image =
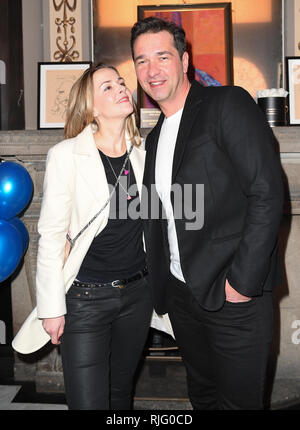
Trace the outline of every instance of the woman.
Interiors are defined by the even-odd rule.
[[[152,305],[147,281],[142,236],[142,222],[140,218],[129,216],[128,211],[131,204],[137,207],[141,190],[145,152],[141,147],[141,139],[135,124],[135,117],[132,96],[115,68],[101,64],[88,70],[74,83],[70,94],[65,129],[65,140],[51,148],[48,154],[44,184],[44,194],[38,228],[40,235],[36,275],[37,307],[28,318],[14,340],[13,347],[20,352],[27,353],[40,348],[50,337],[53,344],[60,344],[68,409],[130,409],[132,398],[132,383],[134,374],[146,340],[152,312]]]

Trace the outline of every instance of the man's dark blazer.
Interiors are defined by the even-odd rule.
[[[173,161],[172,184],[194,184],[204,184],[204,224],[200,230],[187,230],[186,224],[192,221],[183,217],[175,221],[182,270],[187,286],[201,306],[209,310],[216,310],[223,306],[225,298],[225,283],[226,277],[231,286],[241,294],[252,297],[262,294],[263,290],[271,290],[279,280],[280,274],[277,244],[277,235],[282,214],[283,200],[282,176],[279,155],[275,147],[275,137],[264,116],[251,96],[240,87],[202,87],[198,82],[193,81],[185,103],[177,138]],[[169,247],[167,240],[167,221],[163,219],[151,219],[149,215],[144,221],[145,240],[150,283],[152,288],[155,310],[159,315],[168,312],[166,304],[166,288],[170,275]],[[142,205],[151,206],[151,188],[155,182],[155,164],[158,139],[164,118],[162,113],[157,124],[146,138],[146,157],[144,177],[144,185],[149,190],[142,198]]]

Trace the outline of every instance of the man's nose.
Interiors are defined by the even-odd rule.
[[[149,61],[148,74],[149,76],[153,77],[157,75],[158,73],[159,75],[160,70],[156,61],[151,61],[150,63]]]

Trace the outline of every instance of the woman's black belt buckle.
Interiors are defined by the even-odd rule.
[[[110,284],[112,287],[117,288],[121,288],[119,289],[123,288],[124,285],[123,284],[125,283],[125,279],[124,281],[118,280],[114,280],[116,281],[112,281]]]
[[[112,281],[111,285],[114,287],[123,288],[124,286],[125,285],[129,283],[142,278],[148,274],[148,272],[147,268],[145,268],[141,271],[129,278],[121,280],[118,280]]]

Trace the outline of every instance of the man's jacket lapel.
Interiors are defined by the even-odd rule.
[[[197,117],[200,106],[201,106],[202,100],[201,94],[202,94],[201,87],[195,80],[192,84],[185,103],[178,132],[175,149],[173,161],[172,178],[172,183],[174,183],[177,174],[187,145],[189,139],[189,135],[192,128]]]

